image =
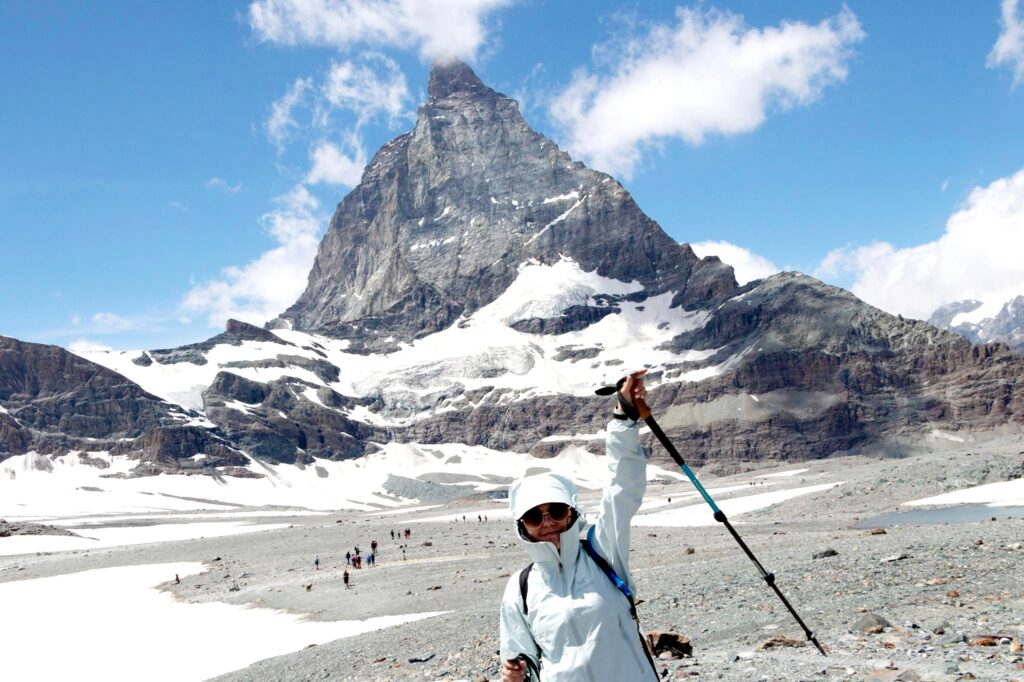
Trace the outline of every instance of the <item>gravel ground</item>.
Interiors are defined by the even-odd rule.
[[[850,457],[800,464],[809,470],[793,477],[766,480],[765,490],[841,481],[844,485],[733,519],[738,531],[830,654],[826,659],[804,640],[803,633],[723,527],[634,529],[632,565],[638,589],[640,617],[646,629],[678,632],[693,641],[693,657],[658,660],[665,679],[768,680],[1024,680],[1024,580],[1024,519],[888,527],[883,534],[854,526],[905,501],[1024,474],[1024,437],[1002,436],[988,441],[896,458]],[[318,646],[262,661],[217,680],[495,680],[499,678],[497,604],[507,579],[528,562],[506,519],[476,523],[476,510],[503,506],[478,500],[402,515],[380,515],[350,512],[296,519],[290,528],[256,534],[152,545],[12,557],[0,562],[0,581],[24,579],[119,565],[197,560],[207,563],[209,571],[165,587],[186,602],[220,601],[285,609],[318,620],[343,620],[431,611],[446,612],[440,616]],[[352,590],[342,588],[343,551],[357,544],[367,552],[371,537],[382,542],[378,566],[352,571]],[[757,471],[724,477],[698,472],[707,488],[750,482]],[[679,495],[692,490],[688,483],[651,484],[649,496]],[[413,519],[466,512],[470,523],[411,523]],[[400,541],[391,541],[390,530],[412,529],[403,560]],[[858,620],[881,616],[873,632],[860,631]],[[321,558],[321,570],[313,570],[312,556]],[[596,492],[584,496],[586,504],[596,502]]]

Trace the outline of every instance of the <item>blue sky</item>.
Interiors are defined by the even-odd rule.
[[[362,165],[382,143],[411,128],[433,58],[460,56],[491,86],[520,100],[529,123],[591,166],[614,174],[671,236],[734,264],[742,280],[790,267],[845,287],[882,309],[924,318],[941,302],[975,297],[995,307],[1024,290],[1024,14],[1018,0],[920,3],[839,2],[563,2],[536,0],[258,0],[247,2],[0,2],[0,335],[74,347],[155,348],[202,340],[221,330],[228,315],[262,323],[297,298],[332,210],[357,181]]]

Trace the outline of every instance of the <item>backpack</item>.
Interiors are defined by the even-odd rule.
[[[596,526],[591,526],[586,537],[580,539],[581,545],[590,557],[628,600],[630,609],[630,614],[636,624],[642,647],[653,670],[656,678],[660,679],[652,657],[647,639],[644,635],[638,619],[634,597],[628,586],[615,572],[608,562],[593,548],[593,536]],[[528,577],[534,565],[532,561],[519,573],[519,584],[524,616],[528,613],[527,595],[528,591]],[[532,665],[532,661],[527,656],[527,661]]]

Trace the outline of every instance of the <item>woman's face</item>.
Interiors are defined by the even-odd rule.
[[[563,503],[544,503],[532,508],[520,518],[523,523],[528,535],[534,540],[540,542],[550,542],[560,549],[560,535],[567,530],[571,517],[571,507]]]

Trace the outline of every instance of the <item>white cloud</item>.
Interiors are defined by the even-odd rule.
[[[901,249],[882,241],[859,247],[846,247],[829,252],[814,275],[827,279],[850,273],[856,278],[850,290],[863,300],[891,313],[899,313],[916,319],[927,319],[936,308],[944,303],[965,299],[977,299],[990,304],[1000,304],[1017,295],[1024,294],[1024,262],[1019,255],[1024,252],[1024,168],[1014,175],[973,190],[964,206],[948,219],[945,233],[936,241]]]
[[[327,46],[344,51],[357,46],[417,50],[423,59],[451,58],[455,57],[472,59],[486,39],[485,17],[493,11],[512,4],[515,0],[257,0],[249,5],[248,17],[250,26],[259,39],[277,44]]]
[[[293,130],[301,128],[293,115],[293,110],[302,103],[307,93],[312,87],[312,78],[295,80],[286,94],[271,105],[271,112],[265,125],[268,137],[278,150],[282,150],[289,139]]]
[[[723,262],[733,267],[737,282],[741,285],[753,280],[765,278],[782,270],[765,257],[756,254],[745,248],[723,241],[705,241],[690,245],[697,256],[701,258],[714,255],[719,257]]]
[[[1002,0],[1001,7],[1001,32],[987,59],[987,67],[992,68],[1007,66],[1013,69],[1014,75],[1014,87],[1024,81],[1024,16],[1018,0]]]
[[[553,119],[567,131],[569,149],[600,169],[630,178],[647,147],[675,137],[693,145],[701,144],[709,134],[734,135],[757,129],[771,109],[785,109],[815,101],[827,85],[846,79],[851,46],[865,37],[856,16],[847,9],[815,26],[792,21],[761,29],[747,27],[739,15],[715,10],[678,8],[676,26],[652,25],[641,31],[630,29],[628,39],[594,49],[608,73],[598,74],[580,68],[569,85],[553,102],[550,109]]]
[[[392,124],[406,114],[406,107],[410,97],[405,77],[395,61],[380,55],[366,55],[363,62],[376,62],[383,73],[380,77],[369,63],[360,64],[349,61],[332,64],[322,89],[325,100],[332,108],[350,110],[356,114],[358,125],[362,125],[379,115],[386,115]]]
[[[205,183],[206,187],[219,189],[229,194],[237,194],[242,188],[242,183],[239,182],[234,185],[232,185],[225,180],[219,177],[213,177]]]
[[[311,151],[310,155],[312,166],[304,182],[311,184],[321,183],[353,187],[358,185],[367,162],[367,156],[356,135],[350,134],[345,141],[345,145],[350,153],[346,153],[338,146],[326,141],[321,141]]]
[[[68,343],[67,349],[75,353],[97,351],[114,351],[113,347],[85,338],[81,338]]]
[[[290,193],[277,198],[280,208],[262,217],[265,229],[279,244],[244,266],[230,266],[223,269],[221,278],[195,287],[187,293],[180,306],[185,315],[197,314],[206,315],[211,327],[222,327],[230,317],[258,325],[276,316],[294,302],[303,291],[318,247],[320,226],[325,223],[324,217],[316,214],[320,204],[303,185],[297,185]]]
[[[167,205],[168,207],[180,211],[185,212],[189,211],[188,210],[187,206],[179,202],[175,201],[170,201]]]

